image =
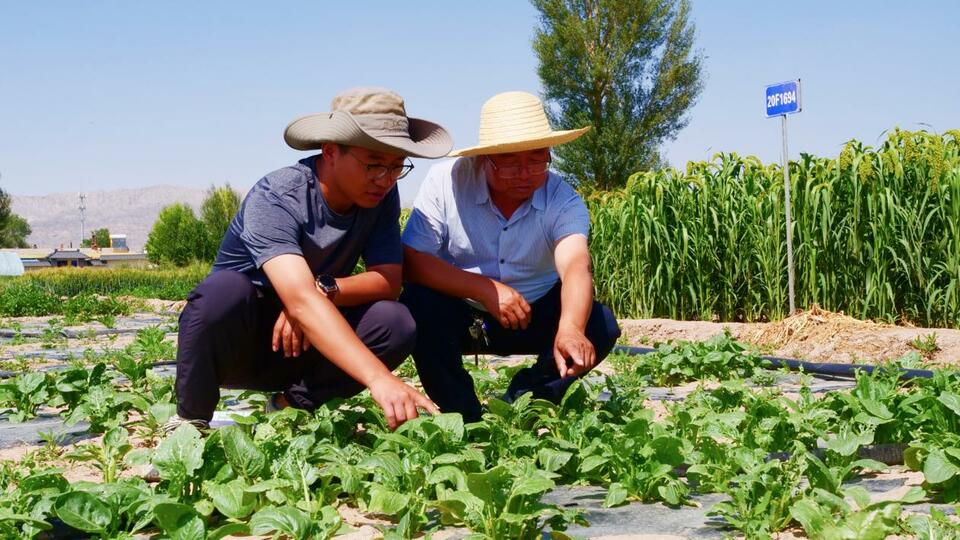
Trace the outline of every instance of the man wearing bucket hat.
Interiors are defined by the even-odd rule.
[[[249,192],[223,239],[211,274],[191,293],[180,318],[176,381],[177,413],[166,426],[167,432],[186,422],[202,428],[208,427],[219,398],[219,387],[242,388],[275,392],[267,409],[289,406],[311,410],[331,398],[352,396],[366,387],[383,410],[391,428],[417,416],[417,407],[436,413],[436,405],[391,373],[413,349],[416,327],[406,307],[395,301],[400,291],[402,254],[399,232],[399,196],[395,183],[413,168],[406,156],[433,158],[444,156],[453,147],[449,134],[438,124],[407,116],[402,98],[389,90],[358,87],[335,96],[330,112],[303,116],[287,126],[283,139],[294,149],[322,151],[263,177]],[[351,275],[361,256],[367,271]]]
[[[400,301],[409,307],[418,327],[418,340],[413,354],[425,391],[444,412],[461,412],[468,421],[480,420],[482,409],[470,376],[461,363],[463,353],[538,354],[537,363],[516,373],[504,398],[509,401],[528,391],[535,397],[558,402],[570,385],[608,355],[620,333],[615,317],[607,307],[593,300],[588,246],[589,216],[583,200],[560,176],[550,171],[550,148],[581,137],[590,127],[566,131],[552,131],[539,98],[523,91],[495,95],[482,106],[478,145],[451,153],[460,158],[433,166],[423,183],[403,235],[405,289]]]

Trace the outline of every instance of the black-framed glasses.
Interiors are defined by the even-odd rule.
[[[415,168],[408,158],[402,165],[389,166],[375,163],[371,164],[365,162],[348,150],[347,153],[353,157],[361,164],[365,167],[367,180],[380,180],[384,178],[388,178],[393,181],[397,181],[405,177]]]
[[[498,166],[489,155],[487,158],[497,175],[504,179],[513,179],[522,177],[523,171],[532,176],[538,176],[547,172],[552,161],[552,157],[549,153],[546,161],[533,161],[529,162],[525,165],[512,165]]]

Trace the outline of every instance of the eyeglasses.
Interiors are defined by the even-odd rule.
[[[497,175],[504,179],[513,179],[521,177],[523,171],[532,176],[538,176],[547,172],[553,157],[548,154],[548,159],[545,161],[533,161],[524,166],[518,165],[513,165],[499,166],[494,162],[492,158],[488,157],[487,158]]]
[[[365,162],[349,151],[346,152],[366,168],[366,178],[369,180],[380,180],[384,178],[388,178],[392,181],[396,181],[405,177],[413,170],[414,166],[407,158],[405,163],[401,165],[389,166],[381,164],[370,164]]]

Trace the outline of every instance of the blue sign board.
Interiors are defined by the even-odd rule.
[[[800,85],[800,79],[766,86],[766,113],[767,117],[779,116],[789,114],[801,112]]]

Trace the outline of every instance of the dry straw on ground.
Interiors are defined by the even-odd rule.
[[[883,328],[889,328],[893,325],[878,324],[871,321],[862,321],[840,313],[827,311],[814,304],[809,310],[801,310],[784,320],[765,324],[747,333],[743,337],[755,344],[779,349],[788,346],[809,343],[821,343],[835,340],[840,336]]]

